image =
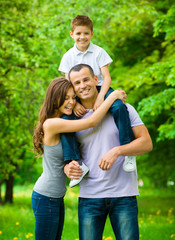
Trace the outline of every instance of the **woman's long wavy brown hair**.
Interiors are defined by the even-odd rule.
[[[66,79],[62,77],[59,77],[52,80],[47,90],[45,99],[42,107],[39,113],[39,120],[34,130],[33,141],[34,151],[38,153],[38,157],[39,156],[43,154],[43,136],[44,138],[43,123],[44,123],[46,119],[51,118],[54,116],[55,110],[58,110],[63,104],[64,103],[67,92],[72,86],[71,82]]]

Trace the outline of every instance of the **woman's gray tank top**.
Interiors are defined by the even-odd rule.
[[[44,152],[43,157],[43,172],[37,181],[35,185],[33,190],[40,194],[50,197],[57,198],[63,197],[65,195],[66,191],[66,176],[63,169],[64,167],[64,163],[62,146],[61,141],[59,143],[53,146],[43,145]]]

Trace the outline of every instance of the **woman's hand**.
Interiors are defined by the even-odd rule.
[[[126,103],[126,100],[127,96],[124,90],[120,89],[118,89],[116,90],[110,94],[109,97],[111,94],[117,99],[123,100],[121,101],[124,103]]]

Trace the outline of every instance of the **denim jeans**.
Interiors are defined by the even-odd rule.
[[[114,119],[115,123],[118,128],[119,132],[119,140],[121,145],[123,145],[129,143],[135,139],[131,126],[129,116],[126,105],[120,100],[116,100],[112,105],[110,109],[110,113],[111,112]],[[62,133],[61,135],[61,139],[64,156],[64,161],[75,160],[79,160],[80,158],[80,154],[78,144],[76,138],[75,133]],[[73,114],[71,115],[65,115],[61,118],[72,120],[79,119]],[[107,93],[105,97],[106,98],[114,91],[111,87]],[[100,87],[98,85],[96,90],[100,91]]]
[[[44,196],[33,191],[32,196],[32,207],[35,217],[35,240],[60,240],[61,238],[64,222],[64,211],[65,213],[64,206],[64,202],[63,198],[53,198],[45,196]]]
[[[79,207],[78,211],[79,217],[79,240],[102,240],[105,223],[108,215],[116,238],[116,240],[139,240],[138,216],[138,210],[136,197],[120,197],[118,198],[96,198],[92,199],[88,198],[79,198]]]
[[[70,132],[72,133],[62,133],[60,134],[61,138],[62,147],[63,149],[64,161],[77,160],[81,159],[80,158],[80,154],[78,142],[75,135],[75,132]],[[65,119],[70,120],[74,120],[79,119],[76,115],[72,114],[73,115],[63,115],[62,118]]]
[[[120,145],[124,145],[129,143],[135,139],[131,126],[129,115],[129,113],[125,104],[119,99],[117,99],[111,106],[109,110],[110,110],[114,119],[115,123],[118,128],[119,132],[119,137]],[[109,88],[109,89],[106,95],[105,96],[105,100],[114,90],[111,88]],[[97,90],[100,91],[99,85],[98,87],[97,85]]]

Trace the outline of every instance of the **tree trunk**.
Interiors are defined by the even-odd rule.
[[[13,203],[13,189],[14,177],[11,175],[10,175],[8,180],[6,180],[6,188],[5,199],[5,203],[10,202],[8,203]]]

